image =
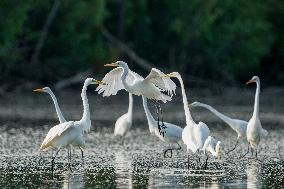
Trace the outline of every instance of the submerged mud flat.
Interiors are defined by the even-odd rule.
[[[173,152],[173,158],[163,158],[163,151],[167,146],[149,133],[140,98],[134,98],[135,102],[133,126],[131,130],[123,141],[113,136],[113,127],[116,119],[127,111],[127,94],[109,98],[102,98],[89,92],[90,106],[93,126],[91,132],[86,135],[86,144],[84,161],[81,160],[79,149],[73,149],[71,171],[68,170],[67,153],[63,148],[56,159],[54,175],[50,170],[53,151],[43,152],[38,151],[39,146],[50,128],[58,123],[52,103],[47,95],[38,95],[15,96],[11,99],[1,100],[0,115],[0,187],[15,188],[25,187],[42,188],[50,187],[55,188],[152,188],[160,187],[167,188],[256,188],[281,188],[284,184],[284,172],[283,147],[284,141],[283,136],[284,132],[282,116],[284,112],[281,95],[274,97],[273,102],[268,101],[269,93],[261,98],[261,118],[263,125],[269,132],[268,138],[262,139],[257,159],[252,159],[249,154],[244,158],[238,158],[246,152],[247,144],[243,140],[238,148],[229,154],[225,152],[234,145],[236,134],[227,126],[207,111],[199,108],[192,110],[194,118],[206,122],[211,130],[211,135],[222,141],[223,146],[222,157],[220,161],[210,156],[208,166],[205,171],[202,166],[206,157],[201,153],[190,158],[190,170],[187,169],[187,155],[185,145],[181,150]],[[202,94],[193,94],[193,98],[210,104],[231,116],[247,120],[251,116],[253,101],[253,92],[247,94],[239,91],[240,97],[235,97],[234,93],[228,95],[220,101],[221,95],[212,95],[208,98]],[[63,95],[57,96],[63,112],[66,118],[72,120],[80,119],[82,109],[80,95],[76,94]],[[166,121],[185,126],[184,115],[181,100],[178,98],[172,102],[162,105]],[[154,113],[155,107],[151,105]]]

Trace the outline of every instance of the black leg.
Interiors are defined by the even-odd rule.
[[[253,157],[254,150],[255,149],[251,148],[251,157]]]
[[[244,155],[240,156],[240,159],[244,157],[249,153],[250,145],[248,143],[248,148],[246,153]]]
[[[79,148],[81,152],[81,157],[83,164],[84,162],[84,153],[82,148],[80,146]]]
[[[187,160],[188,158],[187,163],[187,167],[189,171],[189,166],[190,168],[189,163],[190,157],[188,153],[188,157]]]
[[[60,146],[54,154],[52,158],[51,165],[52,175],[54,170],[54,165],[55,159],[57,155],[60,150],[61,147]]]
[[[257,158],[257,150],[256,148],[255,152],[256,160]]]
[[[236,140],[236,142],[233,148],[228,151],[227,154],[228,154],[234,150],[236,149],[234,148],[236,148],[238,144],[239,138]]]
[[[204,166],[204,170],[206,170],[207,169],[208,161],[209,156],[206,154],[206,158],[203,168]]]

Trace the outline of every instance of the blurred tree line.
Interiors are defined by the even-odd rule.
[[[43,1],[33,0],[0,0],[0,75],[1,85],[9,89],[10,84],[30,82],[38,82],[51,84],[90,68],[96,73],[101,75],[107,71],[102,65],[118,59],[129,61],[131,69],[136,69],[145,74],[149,71],[142,68],[114,43],[104,35],[102,31],[106,31],[140,56],[157,67],[180,72],[184,75],[205,80],[242,83],[253,75],[259,74],[268,85],[284,85],[284,0],[225,0],[212,0],[208,1],[200,0],[84,0],[77,1],[71,0],[47,0]]]

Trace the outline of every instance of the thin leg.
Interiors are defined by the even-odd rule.
[[[251,148],[251,157],[253,157],[254,150],[255,149]]]
[[[181,150],[182,148],[178,142],[177,141],[177,145],[180,146],[176,149],[174,150]]]
[[[190,168],[189,163],[190,157],[188,152],[188,157],[187,160],[188,158],[187,163],[187,167],[189,171],[189,166]]]
[[[84,162],[84,153],[82,148],[80,146],[79,148],[81,152],[81,157],[83,164]]]
[[[68,157],[69,155],[68,160],[68,167],[70,171],[71,169],[71,148],[69,146],[68,151],[69,153]]]
[[[255,152],[255,156],[257,160],[257,155],[258,153],[256,148]]]
[[[233,148],[226,153],[228,154],[234,150],[236,149],[234,148],[236,148],[238,144],[239,138],[236,140],[236,142]]]
[[[209,156],[206,154],[206,159],[204,165],[204,169],[206,170],[207,169],[208,161]]]
[[[61,148],[60,146],[54,154],[52,158],[51,165],[52,174],[53,174],[54,168],[54,162],[57,155]]]
[[[239,157],[242,158],[246,156],[249,152],[250,149],[250,145],[248,143],[248,148],[246,153],[243,155]]]

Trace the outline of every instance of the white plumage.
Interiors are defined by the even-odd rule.
[[[206,154],[206,151],[210,152],[213,156],[218,158],[219,160],[221,157],[221,141],[218,141],[214,138],[210,136],[208,136],[208,137],[205,141],[204,145],[202,149]]]
[[[132,125],[132,121],[133,107],[133,97],[131,93],[129,93],[129,103],[128,112],[124,114],[120,117],[117,120],[115,124],[114,135],[117,136],[126,136],[124,135],[128,132]]]
[[[153,68],[150,73],[145,79],[138,74],[130,70],[128,66],[125,62],[121,61],[116,62],[111,64],[107,64],[104,66],[120,66],[112,70],[108,73],[105,76],[102,80],[102,84],[98,86],[96,90],[100,94],[101,92],[105,96],[116,95],[119,90],[124,89],[130,93],[138,96],[142,95],[150,99],[159,100],[165,102],[171,100],[171,96],[166,95],[161,92],[163,91],[167,91],[169,95],[173,94],[176,88],[175,83],[171,79],[167,78],[163,78],[159,77],[163,74],[160,70]]]

